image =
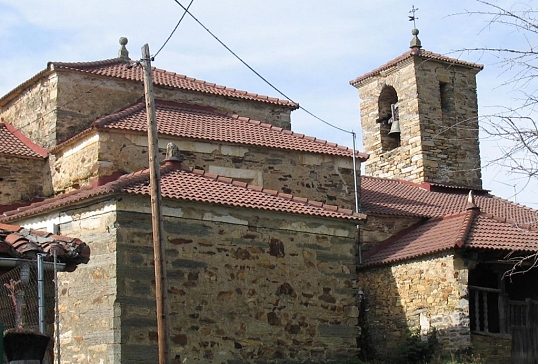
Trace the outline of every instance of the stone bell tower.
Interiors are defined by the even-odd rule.
[[[418,29],[413,29],[410,50],[382,66],[349,82],[359,90],[361,119],[364,151],[371,155],[365,165],[365,175],[389,178],[403,179],[418,183],[427,182],[468,187],[480,189],[482,185],[478,133],[476,75],[484,66],[451,58],[422,49],[418,34]]]

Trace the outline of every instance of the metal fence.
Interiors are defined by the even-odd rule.
[[[15,267],[4,274],[0,276],[0,321],[4,326],[4,330],[15,328],[40,331],[40,322],[44,333],[52,337],[54,333],[55,315],[55,293],[54,270],[50,269],[43,269],[41,296],[38,289],[40,276],[38,270],[38,265],[36,261],[28,261],[30,262]],[[43,363],[53,363],[53,346],[51,345],[49,350]],[[41,319],[39,313],[41,310]]]

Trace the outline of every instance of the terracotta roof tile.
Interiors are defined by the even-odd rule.
[[[418,217],[439,217],[464,211],[467,206],[467,192],[455,187],[452,193],[447,192],[448,188],[444,188],[444,192],[437,192],[426,189],[420,185],[404,181],[362,176],[361,181],[361,204],[363,212],[367,214]],[[521,225],[538,226],[538,211],[488,194],[476,194],[475,199],[477,205],[483,213],[505,218]]]
[[[175,88],[199,92],[209,94],[237,98],[247,100],[257,101],[289,107],[293,109],[297,109],[298,105],[292,102],[239,90],[196,79],[161,69],[156,68],[152,68],[153,80],[155,85]],[[92,62],[77,62],[73,63],[59,62],[50,62],[48,67],[56,70],[61,69],[72,70],[105,76],[137,81],[143,82],[143,70],[141,66],[135,66],[133,61],[125,61],[117,58],[107,60]],[[126,67],[131,65],[131,69]]]
[[[228,177],[224,183],[219,176],[212,174],[186,168],[179,168],[172,163],[168,163],[161,168],[161,192],[164,199],[184,200],[264,210],[332,218],[340,218],[357,221],[365,218],[365,215],[353,213],[349,210],[311,201],[303,202],[294,201],[291,195],[283,194],[276,191],[264,189],[258,186],[240,185],[228,182]],[[13,211],[6,212],[1,220],[5,222],[20,218],[45,212],[59,207],[74,204],[89,199],[113,193],[122,193],[144,195],[149,195],[149,175],[147,170],[122,176],[117,180],[98,187],[86,187]]]
[[[470,230],[466,247],[475,248],[517,251],[534,252],[538,251],[538,231],[534,228],[530,230],[528,226],[524,227],[512,222],[501,221],[490,215],[482,214],[475,221]]]
[[[0,223],[0,255],[6,257],[24,259],[35,260],[36,254],[45,254],[45,260],[52,260],[55,250],[58,259],[61,263],[65,263],[68,271],[74,270],[78,264],[87,263],[90,257],[90,249],[87,244],[76,238],[72,238],[64,236],[56,235],[43,231],[27,229],[20,226],[4,224]]]
[[[458,237],[465,219],[468,212],[466,212],[442,218],[431,219],[423,223],[416,224],[385,241],[364,254],[363,259],[364,266],[378,265],[396,262],[416,257],[427,255],[457,247],[456,246],[456,240]]]
[[[46,158],[49,152],[45,149],[40,147],[7,122],[0,122],[0,153],[5,154],[36,158]]]
[[[505,251],[534,252],[538,251],[538,230],[525,228],[505,221],[489,214],[481,214],[478,209],[470,209],[458,214],[448,215],[442,218],[435,218],[415,224],[376,246],[364,255],[364,266],[380,265],[397,262],[458,248],[471,249],[481,249]]]
[[[167,135],[171,136],[258,146],[323,154],[343,156],[352,156],[352,149],[324,141],[291,132],[275,126],[235,115],[218,112],[214,108],[156,100],[156,114],[158,130],[161,135]],[[92,128],[147,133],[147,122],[145,102],[141,99],[134,104],[118,112],[99,119],[92,124]],[[90,131],[88,130],[54,148],[53,153]],[[368,155],[363,153],[356,153],[357,157],[363,160],[367,159]]]
[[[446,56],[422,49],[418,52],[412,49],[407,51],[398,57],[381,66],[376,69],[350,81],[350,85],[356,86],[360,84],[361,82],[377,75],[383,71],[392,68],[400,63],[410,59],[413,57],[418,57],[427,60],[434,60],[453,65],[457,65],[471,68],[475,68],[479,70],[483,69],[483,65],[452,58]]]

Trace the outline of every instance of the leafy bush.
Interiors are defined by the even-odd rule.
[[[427,364],[433,359],[438,343],[436,331],[434,330],[428,333],[426,337],[421,336],[419,332],[414,332],[410,334],[399,348],[397,358],[397,362],[401,364]]]

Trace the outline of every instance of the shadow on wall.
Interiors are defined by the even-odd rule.
[[[440,254],[426,258],[413,260],[402,263],[363,269],[358,272],[359,285],[364,294],[361,304],[361,321],[362,335],[360,339],[361,352],[364,360],[380,359],[398,363],[398,356],[405,355],[406,349],[419,349],[423,351],[428,343],[428,337],[434,330],[438,343],[435,350],[447,352],[464,351],[471,346],[471,338],[469,326],[469,303],[467,293],[467,269],[461,259],[451,254]]]

